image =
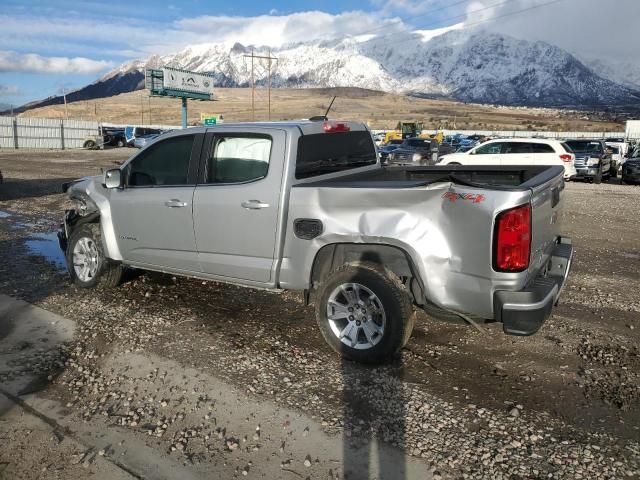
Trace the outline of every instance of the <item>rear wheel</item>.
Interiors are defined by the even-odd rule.
[[[96,146],[96,142],[92,140],[88,140],[84,142],[83,147],[86,149],[94,149]]]
[[[365,363],[380,363],[396,355],[409,339],[415,322],[415,314],[408,294],[401,282],[395,275],[382,267],[373,263],[364,262],[344,265],[329,275],[320,287],[316,300],[316,319],[324,338],[332,348],[346,358]]]
[[[117,142],[117,147],[121,148],[125,146],[125,144],[124,140],[120,139]]]
[[[67,265],[70,276],[74,284],[83,288],[103,287],[108,288],[117,286],[121,281],[125,269],[118,263],[112,261],[106,257],[103,250],[99,224],[85,224],[73,231],[69,239],[66,254]]]

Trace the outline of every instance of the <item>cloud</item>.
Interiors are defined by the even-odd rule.
[[[371,2],[374,7],[379,8],[381,13],[384,14],[398,13],[411,14],[411,15],[422,14],[434,9],[437,2],[434,0],[372,0]],[[444,9],[441,4],[437,9]]]
[[[253,17],[225,16],[203,16],[178,20],[174,23],[175,30],[183,40],[187,38],[199,39],[201,43],[225,41],[238,41],[242,43],[278,47],[288,44],[313,40],[334,39],[356,36],[369,31],[402,26],[402,22],[397,19],[381,18],[377,15],[358,11],[340,13],[335,15],[318,11],[310,11],[284,15],[264,15]]]
[[[12,85],[4,85],[0,84],[0,97],[3,97],[15,95],[19,93],[19,89],[16,86]]]
[[[14,72],[25,73],[50,74],[90,74],[97,73],[113,66],[112,62],[91,59],[80,57],[71,58],[65,57],[46,57],[33,53],[25,54],[21,54],[11,51],[0,51],[0,73]]]
[[[479,20],[488,20],[476,27],[528,40],[542,40],[560,47],[585,58],[614,58],[640,64],[640,51],[634,37],[640,15],[640,0],[617,0],[613,2],[605,2],[601,0],[562,0],[547,6],[535,7],[551,0],[512,0],[506,4],[491,8],[495,4],[495,0],[475,0],[468,6],[466,23],[471,26]],[[489,7],[481,12],[471,11]]]

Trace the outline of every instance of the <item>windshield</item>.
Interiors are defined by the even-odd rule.
[[[572,140],[571,140],[565,143],[575,152],[596,152],[601,153],[602,151],[601,143],[597,141]]]
[[[376,165],[377,157],[374,144],[368,131],[355,131],[342,133],[324,133],[301,136],[298,143],[298,152],[296,164],[296,178],[299,179],[371,165]]]
[[[407,141],[407,145],[411,147],[417,147],[428,148],[430,145],[430,141],[431,140],[414,138],[415,139],[408,139]]]

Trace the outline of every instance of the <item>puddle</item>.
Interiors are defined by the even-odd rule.
[[[34,233],[31,239],[25,241],[25,244],[32,254],[44,257],[49,262],[63,269],[66,269],[66,262],[64,254],[60,248],[56,233]]]
[[[5,212],[0,210],[0,218],[6,218],[11,216],[11,214],[7,212]]]

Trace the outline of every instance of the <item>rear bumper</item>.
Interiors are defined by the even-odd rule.
[[[505,334],[525,336],[535,334],[550,316],[553,308],[557,303],[571,267],[573,249],[570,238],[560,237],[552,253],[547,266],[532,280],[528,286],[519,291],[497,291],[494,295],[494,307],[495,319],[503,324],[503,329]]]

